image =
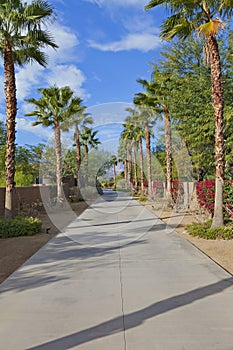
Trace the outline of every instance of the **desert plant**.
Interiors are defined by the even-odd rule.
[[[195,236],[206,239],[218,239],[231,240],[233,237],[233,226],[232,222],[225,226],[215,227],[217,228],[211,228],[212,220],[212,219],[206,222],[202,223],[195,223],[186,226],[187,231],[191,234],[189,235]]]
[[[21,236],[30,236],[36,234],[40,232],[42,227],[42,223],[38,218],[26,217],[15,217],[14,219],[10,219],[0,218],[0,238],[5,238]]]

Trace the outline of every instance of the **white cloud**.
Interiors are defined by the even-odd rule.
[[[79,45],[79,41],[77,35],[73,32],[72,32],[70,28],[61,25],[57,23],[55,23],[50,27],[50,31],[53,35],[55,39],[56,44],[60,47],[59,48],[55,50],[49,47],[46,51],[49,57],[49,65],[53,64],[54,63],[65,62],[63,61],[68,62],[72,61],[77,58],[77,54],[75,50],[78,45]]]
[[[24,101],[24,99],[36,94],[38,88],[46,87],[49,85],[65,86],[66,85],[70,86],[73,91],[81,97],[89,97],[81,86],[85,82],[86,78],[80,69],[72,63],[77,61],[77,55],[75,52],[77,46],[79,42],[76,34],[66,27],[55,23],[50,29],[52,33],[56,34],[56,42],[59,47],[56,51],[50,48],[46,49],[46,54],[48,54],[48,67],[44,68],[38,64],[27,65],[23,68],[17,69],[16,75],[17,93],[17,97],[18,101]],[[22,110],[26,111],[27,107],[23,105]],[[0,86],[2,83],[1,78],[0,80]]]
[[[107,6],[109,7],[110,5],[113,6],[139,6],[143,7],[150,1],[140,0],[111,0],[111,4],[109,0],[84,0],[84,1],[92,3],[97,5],[101,7],[102,6]]]
[[[37,86],[41,81],[41,76],[42,76],[44,72],[44,68],[37,64],[32,64],[34,65],[28,65],[23,68],[19,69],[16,74],[17,97],[18,101],[23,101],[28,95],[33,93],[32,92],[33,86]]]
[[[148,13],[143,12],[142,14],[141,12],[134,15],[131,12],[130,16],[127,12],[127,15],[122,18],[122,22],[125,29],[129,32],[134,33],[132,32],[141,33],[145,33],[158,34],[161,30],[157,27],[158,23],[156,23],[156,28],[155,25],[155,18],[151,15]]]
[[[53,134],[53,130],[50,128],[43,127],[42,125],[32,126],[32,121],[28,118],[29,119],[23,118],[17,118],[16,122],[17,124],[17,130],[29,132],[37,136],[45,138],[50,138]]]
[[[151,33],[130,33],[118,41],[116,41],[108,43],[99,43],[89,39],[89,43],[90,47],[103,51],[113,51],[111,52],[127,51],[135,49],[143,52],[147,52],[151,50],[153,50],[161,45],[161,40],[155,34]]]
[[[51,85],[56,85],[60,87],[62,87],[68,85],[75,93],[77,95],[82,98],[87,97],[87,95],[85,91],[82,87],[83,83],[85,82],[86,78],[82,71],[75,66],[73,65],[57,65],[47,74],[46,79],[50,86]]]

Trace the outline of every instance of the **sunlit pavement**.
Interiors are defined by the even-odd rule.
[[[0,350],[19,350],[23,349],[44,350],[50,349],[115,350],[233,350],[233,277],[222,269],[137,202],[125,194],[107,191],[104,195],[64,230],[64,232],[55,237],[0,286]]]

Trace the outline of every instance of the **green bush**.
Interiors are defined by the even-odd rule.
[[[8,219],[0,218],[0,238],[5,238],[21,236],[30,236],[40,232],[42,227],[42,223],[39,219],[30,217],[16,217],[13,219]]]
[[[224,184],[224,216],[225,220],[227,218],[233,219],[233,182],[231,181],[225,181]]]
[[[147,201],[147,197],[143,196],[141,196],[141,198],[140,196],[138,200],[141,202],[146,202]]]
[[[215,227],[217,228],[211,228],[212,219],[208,221],[200,224],[201,223],[194,223],[190,225],[186,226],[186,228],[190,235],[200,237],[206,239],[220,239],[229,240],[233,239],[233,226],[232,222],[225,226]]]
[[[21,171],[16,170],[15,177],[14,179],[16,183],[17,187],[26,186],[31,186],[33,184],[34,180],[34,176],[31,174],[26,174]]]

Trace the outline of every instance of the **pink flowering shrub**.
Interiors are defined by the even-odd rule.
[[[201,207],[203,207],[209,211],[213,216],[214,212],[214,208],[215,192],[215,180],[203,180],[205,181],[200,181],[197,183],[196,190],[198,201]]]
[[[215,191],[215,180],[205,180],[203,181],[199,181],[197,184],[196,190],[198,201],[201,207],[203,207],[207,209],[212,215],[212,217],[214,213]],[[224,217],[233,218],[233,181],[225,181],[224,186]]]

